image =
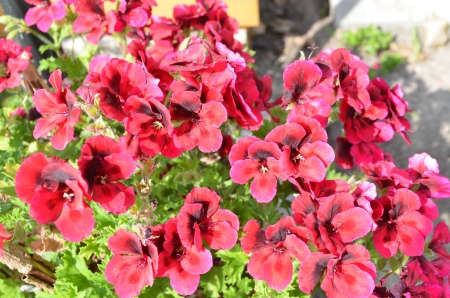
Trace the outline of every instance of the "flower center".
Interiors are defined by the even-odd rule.
[[[165,126],[159,121],[154,121],[153,124],[154,128],[159,130],[160,129],[161,129]]]
[[[110,177],[109,176],[108,174],[103,175],[105,176],[100,176],[100,182],[103,186],[104,185],[106,184],[106,180]]]
[[[74,197],[74,193],[69,193],[65,192],[63,195],[63,198],[70,202],[73,201]]]
[[[261,166],[260,169],[260,171],[264,174],[270,170],[265,166]]]
[[[306,159],[300,154],[299,154],[295,156],[293,158],[292,156],[292,160],[294,163],[301,162],[302,162]]]

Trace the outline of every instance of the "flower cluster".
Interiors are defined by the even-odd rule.
[[[184,205],[181,209],[179,215],[170,219],[166,222],[152,228],[147,227],[147,237],[140,239],[133,233],[123,230],[119,230],[110,238],[108,246],[114,256],[107,266],[105,274],[108,281],[115,285],[115,291],[120,298],[137,296],[145,285],[153,285],[155,277],[168,277],[174,290],[181,295],[192,295],[196,290],[200,280],[200,275],[209,271],[213,267],[212,253],[203,246],[203,239],[212,250],[229,250],[236,244],[239,227],[239,221],[236,215],[230,211],[219,208],[220,198],[215,192],[206,188],[194,188],[186,197]]]
[[[20,45],[11,40],[0,38],[0,92],[3,92],[6,88],[11,89],[20,86],[21,80],[20,73],[24,71],[28,66],[29,61],[32,57],[29,47],[22,49]]]
[[[298,289],[310,295],[318,286],[330,297],[389,297],[416,296],[447,297],[450,292],[450,255],[444,246],[450,242],[450,231],[444,223],[438,223],[430,242],[425,241],[440,213],[433,199],[450,198],[450,180],[439,174],[438,162],[426,153],[411,156],[407,170],[397,168],[392,158],[375,144],[391,140],[397,131],[408,143],[409,121],[404,117],[409,110],[400,87],[391,88],[380,77],[370,81],[366,64],[346,49],[325,50],[312,59],[300,59],[287,66],[283,74],[285,93],[272,102],[271,77],[259,78],[251,65],[254,61],[234,37],[239,24],[227,15],[226,6],[221,0],[197,0],[195,5],[176,5],[173,20],[152,15],[153,0],[120,0],[114,10],[105,11],[105,0],[78,0],[50,1],[26,0],[34,6],[27,14],[26,23],[46,32],[53,21],[64,17],[67,5],[73,5],[77,17],[70,7],[74,33],[86,33],[88,42],[96,44],[104,34],[117,34],[132,41],[123,45],[127,60],[105,54],[94,56],[88,64],[87,75],[72,81],[78,88],[73,92],[58,68],[48,79],[54,91],[38,90],[31,97],[36,110],[42,115],[36,122],[29,151],[38,148],[19,165],[14,182],[17,197],[29,207],[30,216],[39,224],[53,223],[67,241],[87,243],[72,245],[88,256],[96,254],[91,263],[104,262],[105,288],[113,286],[120,298],[138,296],[143,288],[159,282],[158,278],[168,278],[173,289],[182,296],[196,293],[202,275],[232,268],[220,257],[228,253],[249,261],[246,272],[231,273],[236,284],[242,278],[277,291],[288,291],[294,272],[298,270]],[[0,38],[0,90],[18,86],[19,74],[28,64],[29,55],[14,43]],[[337,152],[329,145],[326,127],[334,112],[338,111],[345,135],[337,138]],[[334,162],[346,169],[358,166],[362,171],[358,179],[330,179],[327,169]],[[400,264],[385,275],[397,273],[401,280],[388,290],[385,277],[377,283],[377,271],[383,271],[386,258]],[[11,226],[0,224],[0,255],[3,251],[3,241],[14,239]],[[67,160],[48,156],[48,140],[56,150],[74,151]],[[109,238],[100,253],[90,251],[92,245]],[[139,222],[142,228],[139,235],[127,230]],[[271,107],[289,111],[282,115],[271,115]],[[26,117],[25,109],[18,107],[11,115]],[[115,223],[104,229],[102,221],[106,216]],[[286,208],[287,216],[281,216],[280,208]],[[241,231],[239,219],[247,222]],[[262,127],[265,118],[274,120]],[[103,277],[95,272],[96,283]],[[187,193],[183,201],[175,199]],[[5,170],[16,169],[8,165]]]
[[[128,208],[134,204],[134,191],[132,187],[127,187],[118,181],[127,179],[134,173],[135,165],[133,159],[122,150],[119,144],[112,139],[104,136],[94,136],[86,140],[82,150],[82,155],[78,161],[79,170],[75,169],[69,162],[56,157],[48,158],[42,153],[34,153],[26,159],[17,171],[15,188],[18,197],[24,202],[30,205],[30,214],[38,223],[43,224],[53,222],[67,240],[77,242],[87,238],[91,233],[95,223],[92,210],[88,203],[93,200],[99,203],[105,209],[116,214],[126,212]]]

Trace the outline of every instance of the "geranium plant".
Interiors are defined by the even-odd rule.
[[[444,246],[450,242],[450,228],[443,222],[432,228],[440,213],[434,201],[450,197],[450,181],[439,173],[438,162],[426,153],[412,155],[407,169],[397,168],[391,156],[376,144],[391,140],[397,132],[409,143],[408,105],[399,86],[390,87],[382,78],[369,79],[367,65],[345,48],[324,50],[311,59],[302,57],[285,68],[283,75],[285,94],[279,98],[272,97],[272,79],[266,75],[260,78],[252,67],[254,60],[244,45],[234,38],[239,24],[227,14],[227,6],[220,0],[197,0],[197,5],[175,5],[173,19],[152,15],[153,0],[120,0],[113,10],[105,11],[104,0],[47,1],[25,0],[32,5],[23,20],[2,16],[0,22],[7,23],[8,39],[0,39],[0,103],[2,113],[0,135],[0,270],[0,293],[5,297],[224,297],[306,297],[321,291],[330,297],[450,297],[450,255]],[[23,49],[11,39],[20,33],[36,34],[43,42],[38,51],[53,54],[33,65],[29,48]],[[121,58],[104,52],[96,45],[105,34],[114,36],[123,51]],[[80,55],[62,52],[60,44],[63,39],[83,38],[86,50]],[[325,127],[332,121],[341,121],[344,129],[335,149],[330,145]],[[352,177],[337,171],[338,167],[355,170]],[[51,72],[47,83],[35,70]],[[20,287],[24,282],[33,286]]]

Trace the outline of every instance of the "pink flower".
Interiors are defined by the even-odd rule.
[[[22,49],[20,45],[11,40],[0,38],[0,92],[2,92],[7,88],[11,89],[20,86],[21,80],[20,73],[24,71],[28,66],[29,61],[32,57],[29,47]]]
[[[422,153],[420,154],[416,154],[408,159],[409,162],[408,169],[411,179],[414,183],[418,183],[420,184],[419,188],[417,192],[420,196],[424,196],[431,197],[438,199],[446,198],[450,197],[450,183],[449,179],[444,176],[439,175],[439,166],[436,160],[430,156],[426,153]]]
[[[89,32],[86,37],[86,38],[90,43],[97,44],[99,40],[105,32],[112,33],[117,20],[116,16],[112,10],[105,14],[104,5],[104,0],[76,0],[74,4],[75,10],[78,14],[78,18],[74,21],[74,32],[77,33]]]
[[[315,88],[319,85],[322,74],[321,70],[314,62],[307,60],[298,60],[286,67],[283,74],[284,86],[286,91],[282,99],[282,108],[286,108],[290,105],[293,105],[288,117],[292,117],[298,115],[302,115],[314,118],[319,121],[322,125],[326,125],[327,120],[331,113],[331,108],[330,106],[333,102],[328,103],[323,96],[320,88]]]
[[[204,239],[212,249],[216,249],[227,250],[232,248],[235,244],[238,237],[237,232],[239,229],[239,221],[236,215],[230,211],[219,208],[220,197],[213,191],[206,188],[194,188],[186,197],[185,205],[181,208],[178,217],[178,230],[181,241],[185,247],[189,248],[195,245],[199,252],[203,248],[202,239]]]
[[[114,255],[106,267],[105,274],[107,281],[114,285],[116,294],[121,298],[129,298],[138,296],[143,287],[147,285],[152,286],[158,270],[158,252],[156,247],[149,239],[143,242],[133,233],[122,229],[115,232],[108,242],[108,247]]]
[[[171,158],[179,156],[183,151],[175,146],[173,138],[170,136],[173,131],[173,127],[168,109],[161,103],[153,99],[145,100],[136,96],[131,96],[126,102],[124,108],[124,112],[130,116],[126,124],[126,130],[131,134],[136,135],[139,143],[139,146],[143,153],[153,157],[161,153],[165,156]]]
[[[159,255],[159,265],[158,276],[164,276],[169,277],[172,288],[179,294],[185,296],[193,294],[197,289],[200,279],[200,274],[204,274],[210,270],[213,264],[212,256],[210,252],[204,248],[198,249],[194,244],[188,248],[183,245],[177,230],[178,223],[176,217],[169,220],[164,226],[165,233],[164,238],[165,241],[163,245],[164,250]]]
[[[308,241],[308,236],[305,227],[295,226],[294,220],[288,216],[278,221],[276,224],[269,226],[265,229],[260,229],[259,223],[255,220],[251,220],[245,225],[244,230],[246,234],[241,241],[242,250],[246,253],[252,253],[248,266],[248,272],[255,280],[264,280],[272,288],[280,291],[286,288],[290,283],[292,279],[293,269],[292,258],[302,261],[311,253],[306,244]]]
[[[250,179],[254,178],[251,184],[250,189],[252,196],[259,202],[269,202],[276,196],[277,182],[277,177],[285,181],[288,177],[284,172],[281,167],[279,159],[282,153],[278,146],[273,142],[262,141],[254,137],[248,137],[238,141],[231,149],[229,158],[232,166],[230,172],[230,176],[233,182],[240,184],[246,184]]]
[[[40,31],[47,32],[52,24],[54,20],[60,20],[64,18],[66,14],[66,7],[62,1],[57,1],[51,2],[47,0],[26,0],[24,1],[30,4],[35,5],[35,7],[29,9],[26,14],[24,19],[28,27],[36,24]]]
[[[325,130],[321,126],[315,119],[299,115],[289,119],[287,124],[278,126],[268,133],[265,140],[271,142],[275,142],[281,148],[282,152],[280,159],[280,165],[286,175],[296,178],[301,177],[309,181],[313,181],[317,182],[322,181],[325,177],[325,169],[334,159],[334,152],[330,145],[326,143],[327,137]]]
[[[436,226],[431,240],[428,247],[430,249],[438,255],[439,257],[444,258],[450,260],[450,255],[447,251],[445,245],[449,243],[450,243],[450,231],[448,226],[443,222],[439,222]]]
[[[215,101],[211,101],[203,104],[196,93],[191,91],[182,91],[173,93],[170,99],[172,119],[184,121],[180,126],[174,129],[173,135],[175,146],[184,150],[190,150],[198,146],[199,150],[203,152],[214,152],[220,149],[222,141],[222,134],[219,128],[221,124],[227,120],[227,112],[223,105],[219,102]]]
[[[53,222],[67,240],[74,242],[81,241],[90,235],[95,223],[92,210],[83,199],[84,195],[88,200],[92,199],[88,193],[88,185],[82,176],[81,172],[75,169],[67,162],[58,158],[46,158],[43,153],[35,153],[30,156],[23,162],[16,175],[16,192],[19,198],[24,202],[30,205],[30,214],[39,224],[43,224]]]
[[[56,91],[56,93],[47,91],[43,89],[36,91],[32,99],[39,113],[43,115],[43,118],[38,119],[33,135],[36,139],[45,137],[51,130],[56,128],[56,132],[51,139],[51,142],[54,148],[62,151],[73,138],[74,132],[73,128],[76,124],[80,115],[81,110],[76,104],[76,98],[74,93],[70,90],[70,86],[66,86],[63,91],[62,86],[62,74],[61,70],[55,70],[50,76],[49,81],[50,83]]]
[[[133,174],[136,167],[134,160],[128,154],[124,154],[119,144],[109,137],[99,135],[87,139],[81,150],[81,156],[78,160],[78,166],[89,186],[89,191],[92,195],[93,200],[99,203],[106,210],[115,214],[125,213],[128,208],[135,204],[135,196],[133,187],[128,187],[118,181],[127,179]]]
[[[433,225],[430,219],[420,214],[417,210],[422,206],[419,197],[414,193],[407,189],[398,189],[393,196],[386,196],[376,199],[383,205],[384,211],[380,218],[373,218],[378,227],[374,232],[373,239],[375,248],[383,257],[388,258],[396,254],[398,247],[406,256],[419,256],[423,254],[425,242],[425,237],[431,232]]]
[[[3,247],[4,243],[3,243],[6,239],[7,241],[11,239],[13,235],[12,235],[7,232],[2,224],[0,224],[0,257],[3,257]]]
[[[319,205],[317,212],[310,213],[306,216],[305,221],[308,232],[311,234],[313,243],[318,247],[319,251],[324,252],[330,252],[336,255],[342,252],[346,244],[363,237],[372,230],[372,221],[367,211],[354,205],[354,197],[347,193],[341,193],[329,197]]]
[[[360,298],[369,297],[372,293],[375,287],[376,269],[375,265],[371,262],[369,251],[361,245],[348,245],[343,250],[338,257],[334,255],[317,252],[313,253],[302,262],[300,268],[298,276],[300,289],[306,293],[311,294],[316,285],[322,277],[325,270],[327,270],[320,287],[325,291],[327,297],[343,297]]]

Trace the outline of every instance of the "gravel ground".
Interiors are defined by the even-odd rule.
[[[406,63],[401,65],[389,74],[383,77],[390,85],[401,84],[410,108],[414,113],[409,116],[413,132],[409,134],[413,145],[408,146],[402,138],[397,136],[389,143],[383,144],[383,148],[392,154],[396,162],[397,166],[405,168],[408,164],[408,158],[416,153],[426,152],[439,161],[441,174],[450,177],[450,79],[449,71],[450,61],[448,53],[450,53],[450,43],[435,49],[423,49],[424,58],[420,61]],[[328,15],[328,1],[322,0],[260,0],[261,25],[253,34],[251,41],[252,49],[256,51],[255,55],[257,71],[260,75],[268,74],[273,77],[274,97],[283,94],[282,79],[283,67],[279,59],[285,47],[284,40],[285,36],[296,36],[304,34],[314,22]],[[323,49],[341,47],[340,41],[334,33],[340,30],[328,25],[318,33],[302,50],[309,54],[308,46],[314,44]],[[444,199],[437,202],[441,212],[441,219],[450,225],[450,199]],[[409,46],[410,36],[403,28],[389,28],[399,43],[405,43],[405,47]],[[333,146],[335,137],[341,134],[340,124],[335,123],[328,128],[330,140]]]

